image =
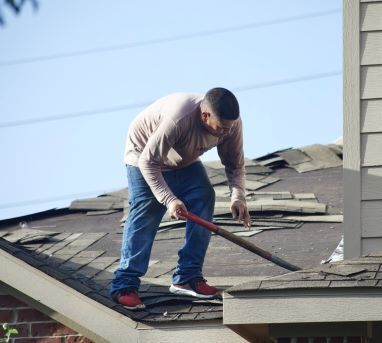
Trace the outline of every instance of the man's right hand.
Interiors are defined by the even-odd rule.
[[[185,220],[187,219],[177,213],[177,210],[180,209],[185,212],[187,213],[187,209],[183,202],[181,200],[177,199],[170,203],[168,210],[171,217],[172,218]]]

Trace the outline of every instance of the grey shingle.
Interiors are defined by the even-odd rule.
[[[273,280],[265,280],[261,282],[260,289],[293,289],[297,288],[301,289],[312,288],[325,288],[329,287],[330,281],[320,280],[303,280],[283,281],[275,279],[271,279]]]
[[[342,161],[331,149],[326,146],[318,144],[314,144],[301,148],[302,151],[312,159],[311,161],[298,164],[294,164],[293,167],[295,169],[299,172],[305,172],[320,169],[330,168],[340,166],[342,165]]]
[[[193,320],[197,318],[198,313],[182,313],[180,317],[179,316],[179,320],[183,320],[185,321],[189,320]]]
[[[74,200],[71,204],[69,208],[72,210],[101,210],[124,209],[124,203],[123,199],[110,196],[101,196],[99,197],[86,199]]]
[[[158,231],[155,240],[159,241],[161,240],[176,239],[180,239],[185,237],[185,229],[183,228],[171,228],[173,229],[162,230]]]
[[[32,229],[19,229],[19,230],[11,232],[3,236],[5,239],[12,243],[29,243],[39,241],[44,242],[44,241],[48,243],[50,239],[51,239],[55,236],[58,235],[58,232],[47,231]]]
[[[54,236],[54,238],[51,242],[42,244],[40,247],[36,249],[35,253],[38,254],[39,254],[46,251],[47,250],[58,244],[62,244],[62,242],[66,241],[70,236],[71,238],[73,234],[64,232],[66,233],[59,233],[58,235]],[[75,234],[73,235],[77,235],[79,234]]]
[[[149,267],[148,271],[145,275],[145,277],[158,277],[167,273],[168,273],[172,272],[175,268],[176,266],[176,262],[170,262],[159,261],[159,262],[154,264]]]
[[[307,162],[311,160],[311,157],[307,156],[304,152],[298,149],[289,149],[291,150],[287,150],[280,152],[276,154],[280,156],[291,166],[292,166],[303,163],[303,162]]]
[[[78,257],[91,257],[96,258],[104,254],[106,252],[104,251],[95,251],[89,250],[91,251],[85,250],[87,251],[82,251],[75,256]]]
[[[210,181],[212,185],[217,185],[227,182],[227,179],[225,175],[217,174],[211,177],[209,177]]]
[[[202,312],[197,315],[195,319],[196,320],[204,320],[221,319],[223,316],[222,311],[216,311],[214,312]]]
[[[327,274],[332,274],[344,276],[349,276],[361,273],[367,271],[367,268],[360,266],[344,265],[340,264],[334,265],[336,264],[327,264],[320,267],[316,268],[316,270]]]
[[[279,163],[284,161],[284,159],[282,157],[278,156],[274,157],[273,157],[259,161],[258,162],[260,165],[265,166],[272,166]]]
[[[105,215],[112,214],[120,211],[116,210],[101,210],[99,211],[88,211],[87,210],[86,215],[90,216],[94,216]]]
[[[268,174],[272,172],[272,169],[266,166],[258,165],[254,165],[250,166],[245,166],[246,174]]]
[[[378,282],[378,280],[347,280],[345,281],[335,280],[330,282],[330,288],[350,288],[369,287],[376,287]],[[382,287],[382,285],[377,286],[380,287]]]
[[[248,201],[247,204],[250,210],[263,211],[273,211],[305,213],[326,213],[326,204],[309,202],[310,201],[286,200],[261,199],[260,200]]]

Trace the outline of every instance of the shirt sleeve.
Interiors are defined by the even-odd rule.
[[[146,145],[141,154],[138,163],[139,167],[144,178],[158,201],[168,207],[170,203],[177,199],[165,181],[161,171],[161,166],[163,166],[170,149],[173,147],[178,138],[179,133],[176,125],[172,119],[164,119],[154,133],[148,140]]]
[[[222,143],[218,145],[217,150],[222,163],[225,167],[225,171],[227,176],[228,182],[231,192],[231,200],[232,202],[236,200],[246,201],[245,196],[245,166],[244,162],[243,139],[242,122],[240,117],[238,121],[233,128],[228,137],[224,139]]]

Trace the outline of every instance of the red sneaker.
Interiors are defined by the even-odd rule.
[[[169,289],[171,293],[182,295],[187,295],[195,297],[200,298],[208,299],[213,298],[220,296],[220,291],[216,288],[212,286],[208,285],[205,279],[201,277],[198,277],[191,280],[185,284],[175,284],[177,285],[172,284]]]
[[[146,307],[145,306],[140,299],[136,290],[130,290],[132,291],[122,292],[120,293],[117,299],[118,303],[122,305],[126,308],[132,310],[140,309],[144,309]]]

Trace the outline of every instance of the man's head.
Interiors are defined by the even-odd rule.
[[[201,119],[204,127],[213,135],[217,137],[221,137],[227,135],[240,115],[238,101],[232,92],[224,88],[213,88],[207,92],[201,104]]]

